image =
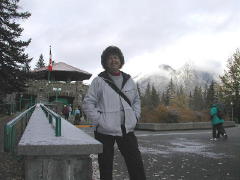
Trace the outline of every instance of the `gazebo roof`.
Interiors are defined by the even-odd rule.
[[[51,71],[50,75],[54,77],[54,80],[59,81],[81,81],[89,79],[93,75],[83,70],[81,70],[77,68],[67,64],[63,62],[57,62],[59,63],[54,63],[52,67],[52,71]],[[35,79],[48,79],[48,66],[40,68],[39,68],[32,71],[32,73]]]

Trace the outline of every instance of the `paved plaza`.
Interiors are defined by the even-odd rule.
[[[136,131],[137,136],[142,154],[147,177],[147,180],[240,180],[240,172],[239,168],[240,162],[240,126],[226,129],[229,137],[226,141],[222,139],[216,142],[210,141],[211,134],[211,130],[199,130],[177,131]],[[1,161],[0,166],[0,180],[10,180],[14,179],[19,180],[23,180],[23,165],[21,161],[18,161],[7,154],[2,152],[0,156]],[[128,174],[123,159],[116,146],[113,176],[115,180],[128,180]],[[91,156],[93,160],[93,180],[99,180],[99,173],[97,159],[97,154],[92,154]],[[92,128],[80,128],[92,136],[93,134]]]
[[[143,131],[136,131],[136,135],[137,135],[144,162],[147,178],[149,180],[217,180],[240,180],[240,174],[239,166],[240,162],[240,127],[236,127],[232,128],[226,128],[229,138],[226,140],[220,139],[219,141],[215,142],[210,141],[211,135],[211,130],[172,131],[163,131],[159,132]],[[127,180],[128,176],[124,161],[116,147],[116,153],[114,163],[114,173],[113,171],[114,180]],[[99,179],[99,174],[97,166],[97,155],[90,155],[93,159],[94,175],[94,180]],[[93,133],[89,130],[84,130],[90,134]]]

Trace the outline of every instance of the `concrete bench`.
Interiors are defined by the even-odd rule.
[[[169,130],[185,130],[202,129],[211,129],[212,127],[211,123],[209,122],[190,122],[188,123],[138,123],[136,127],[137,130],[146,130],[157,131],[162,130],[160,131]],[[223,127],[233,127],[235,126],[235,122],[233,121],[225,121],[223,125],[225,126]]]
[[[102,144],[81,130],[77,128],[62,118],[62,135],[59,137],[55,136],[54,130],[45,115],[42,109],[38,106],[37,106],[31,117],[22,137],[18,145],[18,149],[17,153],[24,156],[25,164],[25,180],[71,180],[75,179],[82,180],[88,180],[92,179],[92,162],[89,156],[91,154],[97,154],[102,152]]]

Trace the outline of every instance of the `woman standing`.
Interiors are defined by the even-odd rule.
[[[137,87],[132,78],[127,74],[121,71],[120,70],[124,64],[124,57],[120,49],[115,46],[110,46],[104,50],[101,56],[101,63],[105,71],[101,72],[92,82],[84,99],[83,104],[83,111],[96,127],[95,130],[95,138],[103,144],[103,153],[98,155],[98,159],[100,171],[100,180],[112,180],[113,161],[114,153],[114,144],[117,143],[119,149],[125,160],[129,174],[131,180],[146,180],[141,154],[138,147],[137,139],[134,133],[134,129],[140,116],[140,100]]]

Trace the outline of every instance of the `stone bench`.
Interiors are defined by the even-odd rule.
[[[25,161],[25,180],[71,180],[75,179],[84,180],[92,180],[92,162],[89,154],[97,154],[102,152],[102,144],[81,130],[77,128],[62,118],[62,134],[59,138],[55,136],[55,132],[45,115],[42,109],[38,106],[37,106],[31,117],[22,137],[18,145],[18,149],[17,154],[23,156]]]
[[[162,130],[160,131],[177,130],[185,130],[202,129],[211,129],[212,127],[211,123],[209,122],[190,122],[188,123],[138,123],[136,127],[137,130],[146,130],[157,131]],[[235,122],[233,121],[225,121],[223,125],[225,126],[223,127],[233,127],[235,126]]]

